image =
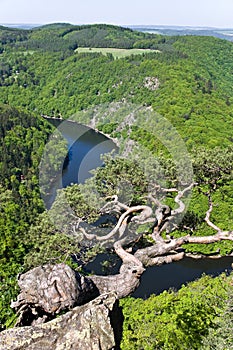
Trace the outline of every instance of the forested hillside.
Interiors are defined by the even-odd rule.
[[[171,121],[186,140],[189,147],[198,142],[210,146],[231,144],[232,92],[232,43],[210,37],[163,37],[134,32],[130,30],[104,26],[79,27],[66,25],[51,25],[29,31],[1,29],[1,43],[0,70],[1,74],[0,89],[0,96],[1,102],[16,106],[20,106],[38,114],[57,115],[67,118],[77,111],[99,104],[126,99],[135,103],[151,106]],[[127,48],[152,48],[151,54],[145,54],[114,60],[110,53],[106,56],[98,53],[75,53],[74,49],[80,46],[91,47],[115,47],[124,48],[128,39],[131,43]],[[146,83],[149,76],[158,78],[159,89],[155,89]],[[67,40],[72,42],[72,48],[65,45]],[[84,43],[83,38],[89,39]]]
[[[186,36],[164,36],[138,32],[129,29],[105,25],[76,26],[60,23],[27,30],[23,30],[0,27],[0,232],[1,247],[0,266],[2,296],[0,302],[1,312],[0,319],[1,327],[13,326],[16,316],[10,308],[10,300],[17,296],[16,275],[42,263],[66,261],[74,267],[73,253],[77,253],[86,262],[100,250],[98,245],[87,251],[76,242],[67,227],[67,235],[61,233],[50,221],[39,193],[39,166],[45,145],[54,128],[41,117],[45,115],[65,119],[73,119],[91,126],[123,143],[127,141],[136,142],[147,152],[163,163],[167,184],[172,189],[162,205],[175,213],[180,199],[176,197],[176,171],[171,156],[156,136],[155,128],[156,120],[141,119],[136,125],[129,125],[130,106],[139,107],[163,117],[174,127],[187,147],[194,172],[190,204],[181,224],[172,230],[171,240],[183,237],[187,232],[192,237],[213,237],[216,230],[223,235],[209,244],[203,244],[190,238],[183,242],[185,254],[225,256],[232,254],[233,202],[233,43],[212,37]],[[126,322],[124,326],[123,349],[153,349],[158,345],[170,350],[166,340],[167,334],[153,335],[150,330],[151,322],[163,320],[167,325],[166,313],[173,312],[171,306],[175,299],[190,305],[189,288],[180,290],[179,295],[165,293],[167,302],[163,316],[160,305],[155,321],[150,309],[162,299],[150,299],[145,303],[148,332],[135,334],[134,323],[144,318],[142,301],[126,300],[122,301]],[[107,160],[104,168],[97,169],[95,176],[100,196],[111,198],[118,193],[118,180],[124,178],[136,187],[132,201],[134,206],[146,205],[147,182],[133,160]],[[188,348],[193,340],[193,334],[199,333],[198,323],[201,319],[208,323],[194,345],[195,349],[199,347],[204,337],[208,348],[211,329],[220,325],[218,314],[221,302],[215,308],[213,295],[206,295],[212,301],[208,307],[195,293],[196,307],[194,321],[195,325],[190,335],[184,327],[184,314],[179,319],[180,310],[178,306],[175,314],[177,343],[184,337]],[[79,185],[69,187],[64,191],[77,217],[90,221],[99,214],[93,206],[87,206],[80,192]],[[151,244],[152,227],[142,226],[136,233],[143,234],[134,249],[147,247]],[[222,284],[218,295],[225,300],[229,299],[228,283],[221,277]],[[66,144],[61,138],[53,147],[60,150],[60,157],[64,157]],[[206,279],[195,287],[199,296],[202,292],[202,283],[206,286],[220,282]],[[123,58],[110,52],[112,48],[129,50]],[[55,157],[48,166],[52,174],[59,160]],[[116,216],[117,221],[128,203],[123,203]],[[62,194],[54,204],[56,211],[61,206]],[[130,311],[138,302],[138,312],[129,317]],[[141,340],[145,337],[150,337],[147,345]],[[134,49],[141,49],[140,54],[132,54]],[[169,232],[165,231],[161,235],[164,240]],[[168,332],[173,333],[173,328],[169,323]],[[108,48],[109,52],[101,52],[101,48]],[[113,222],[105,225],[112,229]],[[91,51],[97,47],[100,52]],[[101,112],[101,108],[105,109],[106,114]],[[154,202],[153,209],[159,204]],[[85,51],[79,52],[81,46]],[[118,103],[121,107],[117,113]]]
[[[35,220],[36,216],[44,210],[43,202],[40,197],[38,181],[38,167],[45,143],[52,128],[45,121],[5,105],[0,105],[0,112],[1,133],[0,154],[0,211],[1,215],[0,220],[0,228],[1,252],[0,256],[1,292],[1,320],[9,320],[10,312],[6,306],[9,305],[13,292],[16,287],[15,279],[17,274],[22,271],[23,259],[31,243],[27,239],[27,233],[30,226]]]

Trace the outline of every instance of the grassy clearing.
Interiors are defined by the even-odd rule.
[[[80,47],[76,49],[75,52],[80,53],[97,53],[95,52],[101,53],[105,55],[109,54],[108,53],[112,54],[114,58],[121,58],[126,57],[132,55],[136,55],[145,53],[158,52],[159,52],[159,50],[143,49],[129,49],[109,48],[92,48],[84,47]]]

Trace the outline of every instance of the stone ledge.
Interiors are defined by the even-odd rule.
[[[116,294],[112,292],[100,296],[85,305],[79,306],[49,322],[40,325],[23,327],[17,327],[3,331],[0,335],[0,350],[71,350],[104,350],[117,349],[114,334],[116,333],[111,324],[117,324],[116,321],[120,314],[120,310],[117,306],[117,299]]]

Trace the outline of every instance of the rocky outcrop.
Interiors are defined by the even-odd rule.
[[[18,327],[3,331],[0,336],[0,350],[71,350],[102,350],[119,349],[119,345],[121,330],[119,326],[122,320],[120,310],[118,307],[116,294],[112,292],[98,297],[85,305],[75,307],[74,309],[46,323],[39,325],[23,327]]]
[[[37,267],[23,274],[18,277],[18,284],[21,289],[16,301],[11,303],[11,307],[14,308],[18,315],[16,326],[28,326],[35,325],[47,322],[56,317],[61,311],[65,312],[76,306],[84,304],[103,294],[114,292],[119,299],[132,293],[140,285],[140,278],[144,270],[142,264],[136,259],[134,259],[120,247],[116,248],[119,255],[125,261],[122,265],[118,274],[107,276],[101,276],[97,275],[85,277],[73,270],[67,265],[63,263],[53,265],[49,264]],[[127,261],[129,255],[131,260]]]
[[[27,326],[45,322],[52,319],[59,313],[64,310],[69,310],[78,305],[82,305],[98,296],[100,294],[94,283],[89,279],[81,275],[76,271],[72,270],[69,266],[63,263],[53,265],[49,264],[37,267],[23,274],[18,277],[18,284],[21,291],[17,298],[17,302],[12,302],[11,307],[15,309],[19,314],[19,318],[16,325],[19,326]]]
[[[144,87],[145,87],[149,90],[154,91],[158,89],[160,84],[159,79],[156,77],[146,77],[144,80]]]

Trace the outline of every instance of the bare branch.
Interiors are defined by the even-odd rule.
[[[124,265],[125,264],[131,264],[137,266],[143,266],[142,262],[136,257],[125,250],[124,250],[120,241],[118,241],[114,243],[114,248],[117,255],[122,259]]]
[[[94,239],[96,235],[94,234],[88,234],[84,228],[83,227],[79,227],[78,230],[83,234],[86,239],[90,240]]]
[[[171,211],[171,216],[175,216],[175,215],[183,213],[185,209],[185,205],[181,199],[187,191],[191,190],[193,188],[194,184],[193,182],[192,184],[191,184],[182,191],[179,191],[177,195],[174,200],[179,206],[177,209]]]
[[[127,210],[130,208],[130,207],[120,202],[119,202],[117,194],[112,196],[107,196],[105,199],[105,200],[112,199],[112,201],[108,202],[100,209],[100,213],[106,213],[108,209],[110,211],[114,210],[113,209],[113,208],[117,210],[118,211],[122,209]]]
[[[188,243],[207,244],[214,243],[223,240],[228,240],[233,241],[233,231],[219,231],[217,234],[209,236],[195,237],[191,237],[193,236],[188,237]]]
[[[214,235],[208,236],[192,237],[194,236],[185,236],[175,239],[170,240],[167,244],[164,240],[158,239],[155,244],[149,247],[143,248],[136,251],[135,255],[143,264],[145,266],[156,264],[161,261],[168,262],[165,258],[171,252],[177,249],[183,245],[190,243],[194,244],[208,244],[217,242],[223,240],[228,240],[233,241],[233,231],[221,231]],[[161,257],[165,260],[160,259]]]
[[[118,232],[120,232],[120,236],[122,236],[122,235],[125,230],[125,228],[121,228],[122,224],[124,227],[127,223],[127,219],[125,222],[124,220],[130,215],[133,213],[138,212],[143,212],[139,216],[138,221],[140,221],[147,218],[148,217],[152,214],[152,210],[149,206],[143,205],[138,205],[140,206],[135,206],[130,208],[121,215],[115,227],[107,234],[103,236],[99,236],[95,234],[88,234],[85,229],[80,227],[79,229],[88,240],[97,239],[95,240],[101,241],[105,241],[111,238]]]
[[[137,215],[138,216],[133,217],[131,221],[134,222],[141,223],[154,222],[155,219],[151,217],[153,213],[153,211],[151,207],[147,206],[141,206],[141,214]]]
[[[221,229],[210,221],[210,216],[213,209],[213,204],[210,198],[210,195],[208,195],[209,199],[209,208],[207,212],[206,213],[205,220],[207,224],[215,230],[219,232],[221,231]]]
[[[150,263],[146,266],[152,265],[150,266],[158,265],[158,266],[163,264],[166,263],[166,264],[181,260],[184,258],[185,254],[184,252],[180,252],[182,253],[177,253],[165,256],[160,256],[155,258],[151,258],[149,261]]]

